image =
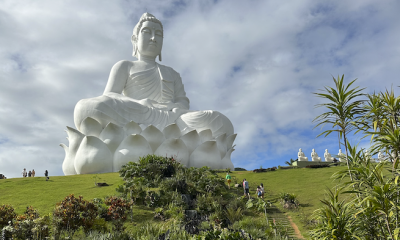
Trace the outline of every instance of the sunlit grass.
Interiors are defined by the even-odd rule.
[[[245,177],[249,183],[251,196],[256,198],[256,190],[257,186],[263,183],[266,192],[265,199],[276,199],[280,193],[285,192],[290,193],[294,193],[299,201],[301,206],[299,211],[284,210],[290,215],[292,219],[299,228],[304,237],[308,236],[307,231],[301,219],[312,214],[314,210],[322,206],[320,200],[324,198],[325,189],[332,188],[338,184],[338,181],[335,181],[330,177],[336,172],[347,168],[344,166],[337,166],[339,167],[320,168],[316,169],[308,168],[289,169],[260,173],[254,173],[251,171],[239,171],[231,173],[232,179],[235,176],[239,184]],[[231,186],[235,184],[235,180],[232,180]],[[221,172],[220,176],[225,176],[225,174]],[[244,192],[241,188],[238,191]]]

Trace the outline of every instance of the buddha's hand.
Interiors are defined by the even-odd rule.
[[[156,107],[154,106],[157,102],[156,101],[146,98],[138,101],[141,105],[151,108]]]
[[[170,111],[175,108],[179,108],[180,107],[176,104],[172,102],[162,102],[154,104],[153,103],[154,107],[155,107],[162,110],[169,111]]]

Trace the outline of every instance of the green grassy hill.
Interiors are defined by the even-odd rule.
[[[286,210],[282,208],[278,202],[274,204],[285,214],[290,216],[298,227],[304,237],[308,237],[306,225],[306,219],[310,217],[314,210],[322,206],[322,204],[319,200],[324,198],[326,188],[327,189],[335,186],[339,183],[331,178],[332,174],[347,168],[344,166],[337,166],[339,167],[321,168],[312,169],[310,168],[304,168],[280,170],[262,173],[254,173],[249,171],[245,172],[236,171],[231,174],[232,177],[236,177],[237,181],[241,182],[245,177],[250,185],[250,192],[254,198],[257,186],[263,183],[266,191],[266,199],[275,200],[277,199],[280,193],[284,192],[296,194],[301,206],[299,210]],[[236,191],[243,191],[241,188]],[[220,174],[221,176],[225,176],[225,174]]]
[[[41,215],[51,213],[56,203],[62,200],[69,194],[82,195],[84,199],[89,200],[117,194],[115,190],[117,186],[122,184],[123,182],[118,173],[109,173],[105,174],[97,174],[101,182],[105,182],[111,186],[99,187],[95,186],[93,177],[96,175],[83,175],[52,177],[46,182],[44,177],[26,178],[20,178],[0,180],[0,204],[9,204],[13,205],[17,213],[22,214],[28,205],[38,209]],[[316,209],[323,205],[318,201],[324,197],[325,189],[331,188],[337,184],[330,178],[333,173],[340,170],[345,169],[345,167],[330,167],[332,168],[310,169],[295,169],[279,170],[272,172],[261,173],[245,172],[234,172],[232,174],[240,183],[245,177],[250,184],[251,195],[255,197],[256,186],[263,182],[266,192],[266,198],[271,200],[276,199],[280,192],[286,192],[296,194],[301,205],[300,211],[285,211],[293,220],[305,237],[307,236],[303,221],[304,217],[310,215]],[[153,211],[149,209],[137,208],[135,213],[138,219],[151,219]],[[233,189],[231,190],[241,192],[243,189]],[[231,184],[235,183],[234,177]],[[219,174],[224,177],[224,173]]]

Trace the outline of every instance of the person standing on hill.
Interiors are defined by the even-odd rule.
[[[48,176],[48,171],[46,169],[45,172],[46,181],[48,181],[49,177]]]
[[[30,170],[28,173],[28,177],[31,177],[32,173]]]
[[[264,191],[265,193],[264,187],[262,182],[260,185],[262,196],[261,194],[261,198],[264,198]]]
[[[244,179],[243,184],[244,191],[244,195],[249,197],[250,200],[249,185],[249,184],[246,179]]]
[[[35,170],[33,168],[32,173],[32,177],[35,177]]]
[[[26,177],[27,173],[26,169],[24,168],[22,172],[23,177]]]
[[[226,178],[227,180],[229,190],[230,189],[231,177],[229,174],[229,172],[227,172]]]

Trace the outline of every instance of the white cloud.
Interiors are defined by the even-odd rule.
[[[38,173],[48,169],[51,174],[60,175],[64,152],[57,144],[66,141],[65,126],[73,126],[73,108],[77,101],[102,94],[112,65],[123,58],[133,60],[130,39],[134,25],[144,11],[151,12],[163,22],[165,33],[162,64],[170,66],[181,73],[192,109],[211,109],[220,111],[231,119],[238,134],[236,151],[232,155],[234,165],[251,169],[282,164],[291,158],[295,158],[299,147],[308,155],[314,147],[321,157],[326,147],[333,154],[337,153],[337,136],[333,135],[327,138],[315,138],[320,132],[311,121],[324,109],[315,109],[314,105],[322,101],[311,94],[326,85],[332,85],[332,76],[344,74],[347,80],[358,78],[357,84],[367,88],[368,92],[383,90],[398,85],[400,57],[400,33],[397,26],[400,18],[396,11],[400,7],[398,1],[388,1],[383,4],[373,1],[355,1],[347,2],[306,0],[298,1],[229,1],[70,1],[44,1],[1,1],[0,6],[0,97],[0,173],[10,177],[19,177],[23,167],[34,168]]]

